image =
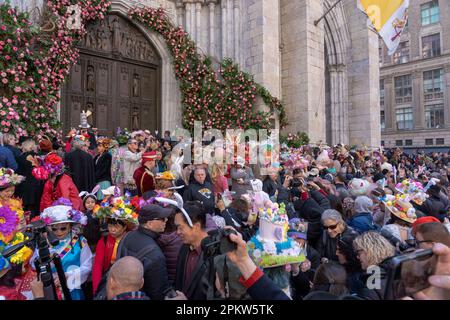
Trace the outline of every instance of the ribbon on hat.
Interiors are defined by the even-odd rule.
[[[83,199],[84,200],[87,196],[91,196],[97,200],[97,196],[96,195],[97,193],[100,189],[100,185],[96,185],[90,193],[86,191],[83,191],[79,193],[79,197]]]

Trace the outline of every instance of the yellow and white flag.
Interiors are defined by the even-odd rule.
[[[358,0],[358,8],[363,11],[370,19],[373,25],[387,46],[389,55],[392,55],[396,50],[400,42],[401,35],[406,25],[408,16],[407,17],[407,12],[409,5],[409,0]]]

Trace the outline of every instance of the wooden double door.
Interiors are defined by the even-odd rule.
[[[99,135],[113,136],[119,127],[130,130],[145,129],[153,131],[158,130],[160,125],[160,60],[153,47],[141,33],[124,18],[117,16],[108,16],[104,22],[89,27],[87,35],[80,45],[80,56],[77,64],[73,67],[63,90],[61,109],[61,121],[66,132],[72,127],[78,127],[80,123],[80,115],[82,111],[89,111],[93,114],[88,117],[88,124],[99,129]]]

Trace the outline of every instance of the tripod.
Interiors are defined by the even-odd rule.
[[[30,239],[15,245],[9,248],[3,252],[3,257],[8,258],[16,253],[24,247],[31,243],[34,247],[38,249],[39,256],[35,263],[36,269],[38,276],[43,283],[45,300],[58,300],[56,292],[56,288],[53,277],[51,263],[53,262],[59,279],[65,300],[72,300],[72,298],[66,282],[66,278],[62,267],[60,255],[54,253],[52,256],[50,253],[48,241],[53,245],[57,245],[59,241],[51,236],[50,232],[47,237],[43,234],[47,232],[44,222],[37,221],[30,224],[33,232],[30,236]]]

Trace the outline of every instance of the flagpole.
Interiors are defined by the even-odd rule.
[[[320,21],[335,7],[341,2],[343,1],[341,0],[337,0],[321,17],[317,20],[314,21],[314,25],[317,26]]]

